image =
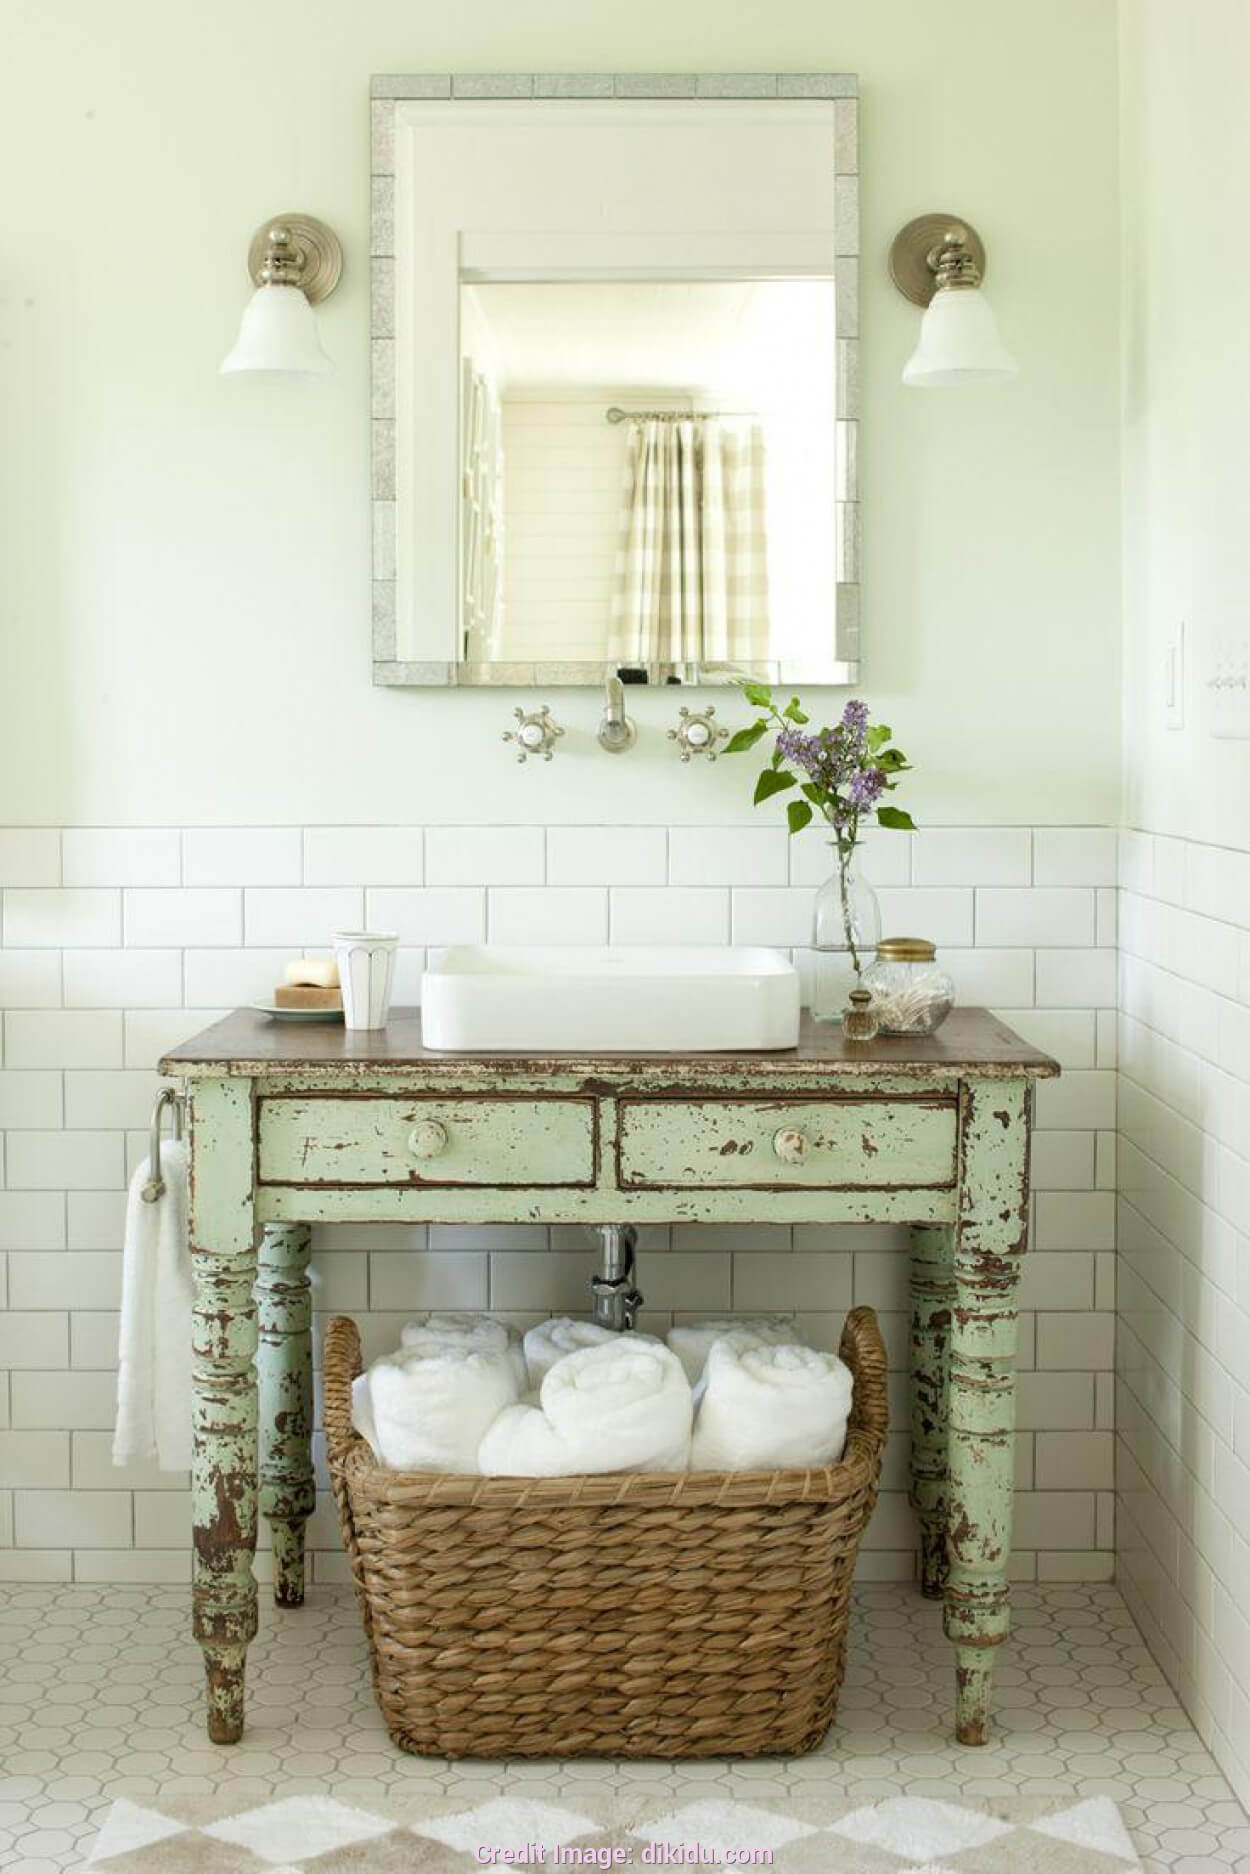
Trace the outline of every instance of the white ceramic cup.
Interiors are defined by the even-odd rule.
[[[333,935],[333,954],[339,970],[345,1027],[349,1029],[372,1030],[384,1028],[388,1019],[398,934],[361,931],[339,931]]]

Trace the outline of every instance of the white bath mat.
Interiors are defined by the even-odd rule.
[[[486,1850],[513,1850],[509,1866],[560,1867],[704,1868],[773,1867],[780,1874],[1140,1874],[1139,1860],[1115,1804],[1107,1798],[956,1802],[901,1796],[868,1804],[806,1803],[805,1816],[780,1813],[768,1804],[705,1799],[666,1811],[630,1812],[625,1801],[592,1801],[566,1808],[507,1794],[508,1770],[502,1765],[492,1794],[477,1805],[432,1800],[425,1814],[418,1796],[398,1800],[389,1815],[338,1801],[330,1791],[231,1808],[225,1796],[142,1804],[124,1799],[113,1804],[87,1864],[102,1874],[459,1874],[491,1864]]]

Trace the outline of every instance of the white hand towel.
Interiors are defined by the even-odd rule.
[[[558,1317],[544,1322],[526,1331],[523,1340],[524,1353],[528,1371],[528,1383],[531,1388],[540,1388],[547,1374],[559,1359],[583,1347],[618,1342],[623,1338],[619,1332],[592,1322],[565,1317]],[[654,1337],[635,1332],[631,1334],[632,1344],[656,1344]]]
[[[514,1404],[502,1412],[483,1438],[478,1466],[485,1475],[558,1476],[633,1471],[682,1471],[688,1467],[692,1413],[691,1392],[678,1358],[659,1343],[631,1333],[612,1336],[612,1343],[589,1346],[564,1356],[552,1366],[542,1383],[539,1408]]]
[[[752,1332],[734,1332],[715,1341],[708,1355],[705,1387],[693,1430],[691,1469],[711,1472],[810,1468],[836,1462],[844,1448],[853,1388],[852,1373],[838,1357],[803,1346],[765,1344]]]
[[[147,1158],[138,1167],[129,1184],[125,1222],[115,1430],[112,1455],[115,1466],[155,1457],[162,1470],[185,1471],[191,1463],[191,1335],[194,1294],[188,1234],[187,1148],[180,1141],[165,1141],[159,1158],[166,1191],[152,1204],[142,1201],[141,1191],[150,1176]]]
[[[520,1395],[515,1366],[508,1349],[470,1347],[464,1338],[412,1344],[374,1362],[353,1388],[353,1424],[383,1463],[398,1470],[476,1473],[478,1448],[489,1425]]]
[[[798,1344],[801,1338],[793,1319],[777,1316],[741,1316],[737,1317],[719,1317],[671,1328],[666,1337],[668,1346],[679,1356],[692,1387],[697,1385],[704,1370],[711,1346],[718,1339],[731,1332],[749,1331],[767,1344]]]
[[[519,1337],[511,1327],[487,1315],[455,1311],[422,1313],[405,1325],[401,1332],[401,1348],[407,1348],[445,1344],[462,1344],[475,1351],[505,1351],[514,1366],[519,1390],[524,1391],[530,1384],[523,1350]]]

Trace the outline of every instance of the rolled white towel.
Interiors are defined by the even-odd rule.
[[[483,1438],[478,1456],[479,1467],[485,1475],[556,1476],[635,1471],[683,1471],[688,1467],[693,1409],[690,1388],[679,1359],[659,1342],[631,1333],[565,1355],[551,1367],[542,1383],[539,1406],[511,1405],[502,1410]]]
[[[529,1387],[539,1389],[547,1374],[559,1359],[584,1347],[622,1341],[621,1333],[593,1322],[566,1317],[558,1317],[546,1321],[526,1331],[523,1340]],[[634,1345],[659,1345],[653,1336],[631,1331],[630,1342]]]
[[[484,1314],[449,1311],[418,1314],[401,1329],[401,1348],[430,1347],[442,1344],[462,1344],[475,1351],[498,1351],[507,1353],[515,1371],[519,1390],[524,1391],[530,1383],[523,1349],[518,1335],[510,1326]]]
[[[377,1431],[370,1390],[370,1373],[366,1371],[357,1375],[352,1384],[352,1409],[351,1416],[353,1428],[366,1440],[376,1457],[381,1458]]]
[[[731,1332],[749,1331],[767,1344],[800,1344],[801,1337],[793,1319],[780,1316],[719,1317],[672,1327],[666,1337],[667,1343],[680,1359],[692,1387],[697,1385],[704,1370],[710,1349],[715,1341]]]
[[[507,1325],[486,1314],[464,1311],[431,1311],[415,1315],[401,1330],[401,1345],[408,1346],[431,1334],[471,1341],[474,1346],[503,1350],[507,1345],[513,1332]]]
[[[849,1368],[834,1355],[803,1346],[765,1344],[751,1332],[735,1332],[719,1338],[709,1351],[705,1387],[692,1434],[691,1469],[712,1472],[809,1468],[834,1462],[843,1454],[854,1381]]]
[[[385,1465],[398,1470],[476,1473],[478,1448],[487,1429],[505,1407],[515,1402],[520,1393],[515,1364],[508,1349],[470,1347],[464,1340],[447,1339],[411,1345],[375,1361],[353,1386],[353,1424]]]
[[[547,1477],[575,1474],[576,1468],[554,1428],[539,1405],[524,1401],[505,1406],[484,1434],[477,1455],[477,1469],[485,1476]]]

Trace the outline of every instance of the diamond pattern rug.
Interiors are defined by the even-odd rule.
[[[780,1874],[1140,1874],[1139,1859],[1114,1802],[1107,1798],[1017,1798],[999,1802],[947,1801],[905,1796],[859,1805],[833,1794],[810,1797],[781,1814],[766,1804],[708,1798],[666,1811],[640,1812],[620,1799],[595,1798],[570,1809],[503,1793],[477,1804],[397,1799],[390,1814],[346,1804],[328,1794],[295,1796],[238,1809],[236,1797],[171,1799],[159,1809],[122,1799],[113,1804],[86,1865],[102,1874],[461,1874],[490,1865],[498,1867],[707,1868],[772,1867]]]

